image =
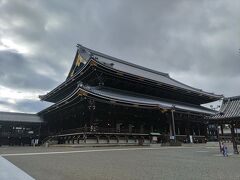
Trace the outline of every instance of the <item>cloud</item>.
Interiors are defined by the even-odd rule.
[[[49,77],[47,73],[43,73],[41,74],[38,66],[34,66],[32,62],[27,60],[27,58],[23,55],[18,53],[6,51],[0,51],[0,81],[2,85],[12,88],[23,89],[21,90],[29,89],[36,90],[40,89],[42,90],[46,90],[53,87],[53,84],[55,84],[55,81],[50,77]]]
[[[238,49],[240,48],[240,14],[238,9],[240,2],[236,0],[230,1],[188,1],[184,0],[172,1],[154,1],[135,0],[126,2],[118,0],[105,0],[101,1],[93,0],[53,1],[14,1],[1,0],[0,5],[0,85],[6,88],[24,91],[34,94],[48,91],[64,81],[74,57],[77,43],[110,55],[150,68],[168,73],[176,79],[198,88],[228,96],[240,95],[240,76],[239,71],[240,65]],[[39,111],[42,107],[38,108],[26,103],[23,105],[16,101],[14,108],[19,110]],[[1,103],[0,109],[5,105]]]
[[[27,99],[25,100],[18,100],[14,103],[6,101],[7,100],[0,101],[0,107],[1,111],[16,112],[34,113],[38,112],[41,109],[43,109],[51,105],[51,103],[45,102],[41,102],[38,100],[31,99]]]

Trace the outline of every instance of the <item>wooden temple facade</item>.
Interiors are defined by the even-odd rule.
[[[106,143],[144,143],[156,141],[164,142],[169,140],[187,142],[192,141],[197,142],[204,141],[207,132],[206,123],[204,123],[204,116],[214,115],[216,112],[200,105],[221,99],[224,96],[210,93],[186,85],[171,78],[168,74],[156,71],[127,62],[87,48],[78,44],[76,55],[67,79],[61,84],[50,92],[45,95],[40,96],[41,100],[55,103],[37,114],[43,118],[47,125],[43,133],[50,137],[48,138],[59,143],[85,143],[89,142]]]

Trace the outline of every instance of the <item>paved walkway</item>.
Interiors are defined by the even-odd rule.
[[[4,158],[0,156],[0,179],[3,180],[34,180],[34,178],[33,178],[17,167]]]
[[[79,179],[85,179],[90,180],[94,179],[99,180],[103,179],[118,180],[123,179],[130,180],[134,179],[138,180],[149,179],[155,180],[163,179],[170,180],[174,179],[181,180],[200,180],[204,179],[223,180],[227,179],[234,180],[239,180],[240,178],[239,168],[240,156],[232,154],[228,157],[223,157],[219,152],[219,147],[192,146],[192,147],[139,147],[122,147],[80,148],[66,148],[61,147],[57,148],[31,147],[12,147],[0,149],[0,154],[5,158],[20,168],[34,178],[42,180],[57,180],[66,179],[70,180]]]

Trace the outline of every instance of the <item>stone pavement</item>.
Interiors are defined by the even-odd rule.
[[[98,179],[96,180],[107,179],[117,180],[124,179],[134,179],[138,180],[145,179],[151,179],[155,180],[164,179],[170,179],[185,180],[192,179],[196,180],[205,179],[224,179],[233,179],[240,180],[240,173],[239,169],[240,165],[240,155],[235,155],[231,154],[231,149],[229,146],[230,156],[228,157],[222,157],[217,146],[209,146],[193,145],[190,147],[117,147],[102,147],[92,148],[88,147],[82,148],[65,148],[67,147],[50,148],[38,147],[34,148],[30,147],[10,147],[0,148],[0,153],[3,157],[11,162],[34,178],[38,179],[57,180],[66,179],[70,180],[77,179]]]

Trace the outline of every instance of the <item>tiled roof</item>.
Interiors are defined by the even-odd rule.
[[[169,85],[187,90],[206,95],[219,99],[223,97],[222,95],[217,95],[213,93],[206,92],[200,89],[195,88],[187,85],[176,80],[170,77],[169,74],[157,71],[144,67],[125,61],[105,54],[96,51],[83,46],[78,44],[78,48],[81,52],[81,55],[86,56],[85,54],[89,54],[97,59],[98,62],[105,64],[109,64],[112,68],[120,71],[123,72],[129,73],[149,79],[162,83],[168,84]]]
[[[122,60],[102,53],[96,51],[88,48],[78,44],[78,50],[74,61],[72,67],[66,80],[61,84],[51,91],[45,95],[39,96],[41,100],[57,103],[62,97],[65,97],[71,93],[71,92],[76,86],[72,85],[77,81],[81,80],[85,72],[93,71],[87,71],[91,66],[91,62],[95,61],[98,65],[98,67],[107,69],[107,71],[112,72],[118,73],[122,75],[126,78],[131,78],[139,80],[139,79],[144,80],[145,83],[153,83],[157,86],[166,90],[170,88],[172,92],[173,91],[178,93],[180,92],[187,95],[195,100],[196,104],[203,104],[215,101],[223,98],[223,95],[219,95],[201,90],[187,85],[176,80],[172,78],[166,73],[161,72],[144,67]],[[82,63],[82,66],[78,66],[79,55],[80,59],[84,59],[86,63]],[[63,93],[61,92],[66,91]]]
[[[18,122],[35,123],[42,123],[43,121],[38,115],[34,114],[21,113],[9,112],[0,112],[0,123],[1,121],[6,122]]]
[[[239,118],[240,120],[240,96],[236,96],[234,97],[224,98],[222,103],[221,110],[220,108],[219,113],[212,117],[210,118],[213,119],[235,119]]]
[[[79,102],[81,100],[77,100],[78,97],[81,98],[81,96],[79,96],[80,92],[84,92],[87,94],[84,96],[90,96],[88,97],[93,98],[100,102],[104,101],[105,102],[124,105],[139,105],[139,107],[151,108],[156,109],[156,108],[165,109],[170,109],[174,108],[176,110],[184,111],[203,114],[214,115],[216,112],[212,110],[202,106],[185,103],[163,99],[153,97],[140,94],[134,93],[127,91],[122,91],[117,89],[102,87],[96,86],[98,87],[80,85],[80,86],[75,89],[72,94],[67,97],[64,99],[44,110],[38,113],[38,114],[42,114],[50,112],[69,105],[71,103]]]

